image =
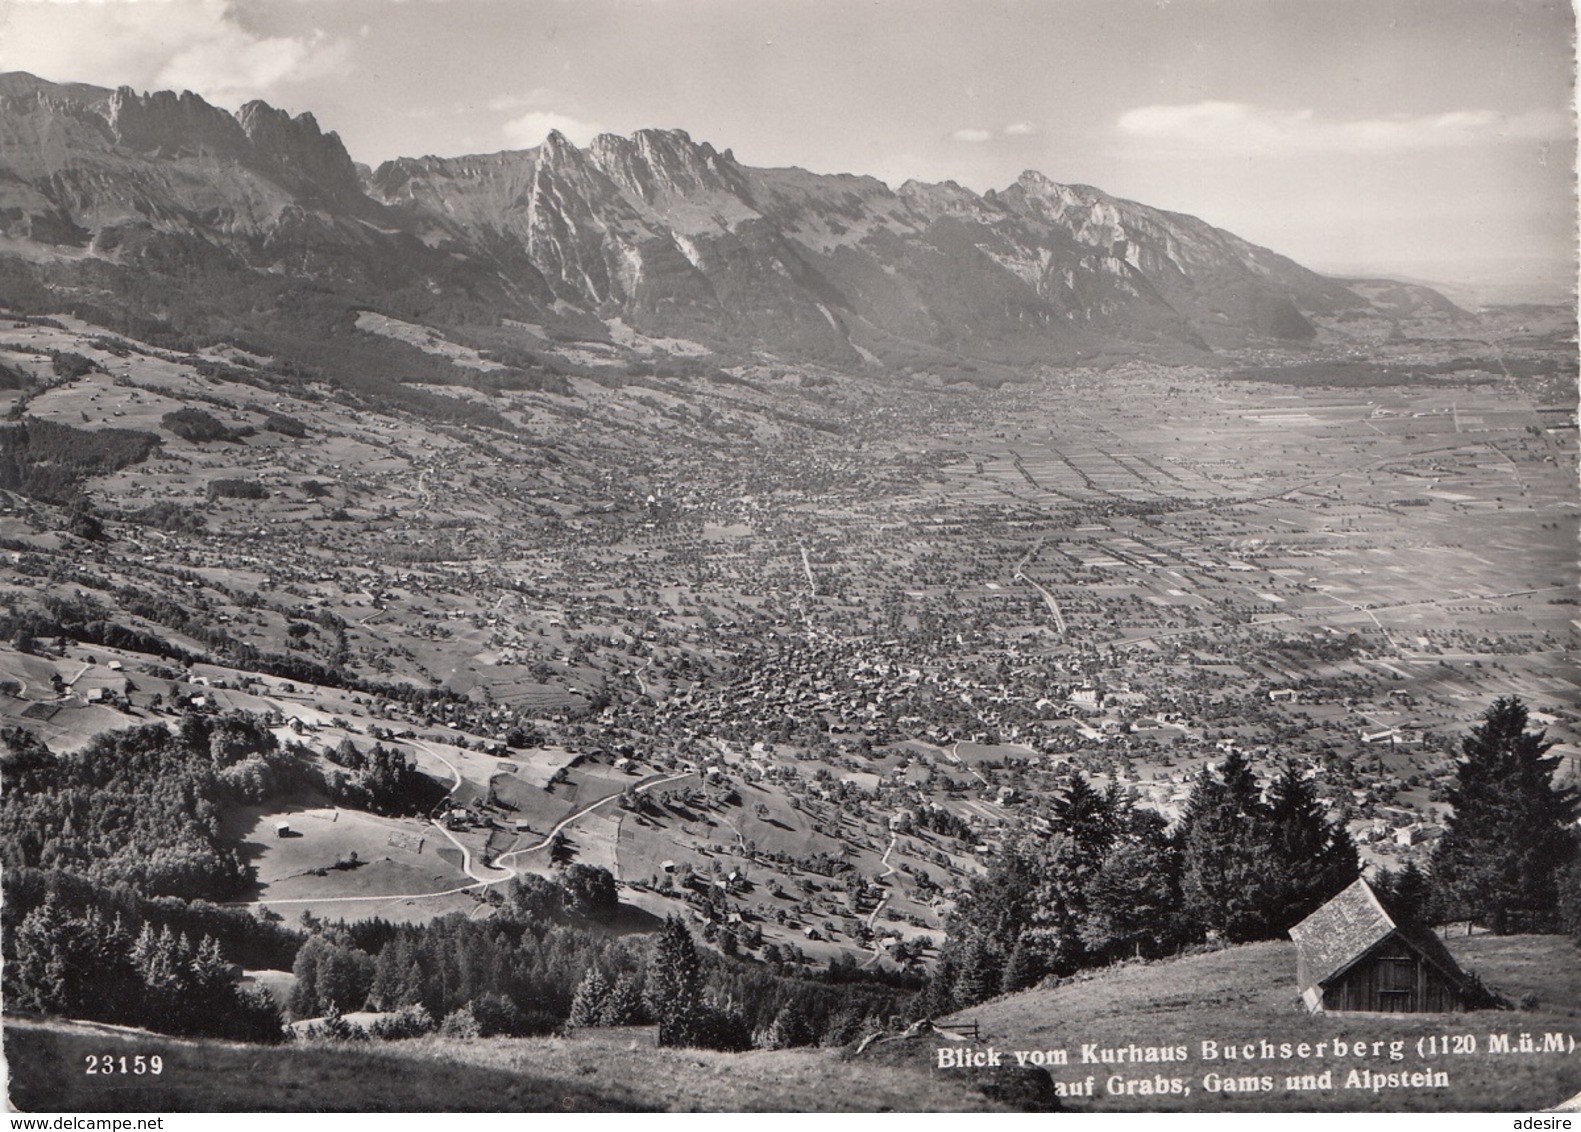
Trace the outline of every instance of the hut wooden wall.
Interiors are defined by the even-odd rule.
[[[1324,1010],[1402,1013],[1413,1012],[1448,1012],[1462,1009],[1462,1001],[1456,990],[1441,973],[1398,937],[1392,937],[1383,942],[1339,979],[1324,988]]]

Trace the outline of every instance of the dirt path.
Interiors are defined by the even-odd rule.
[[[890,856],[898,841],[898,833],[891,832],[890,839],[880,862],[884,866],[884,870],[877,879],[882,880],[895,874],[896,870],[889,862]],[[868,931],[873,931],[877,918],[890,901],[892,893],[886,888],[883,896],[867,918]],[[876,941],[872,944],[874,955],[863,964],[863,968],[871,966],[883,958],[885,953],[881,944]]]
[[[962,767],[976,778],[986,787],[992,784],[972,767],[964,762],[958,751],[960,740],[953,741],[950,748],[944,752],[947,758],[953,763]]]
[[[494,859],[498,867],[509,859],[539,850],[547,846],[566,828],[584,816],[620,797],[621,793],[608,795],[562,819],[539,841],[533,845],[512,848]],[[640,794],[656,787],[690,777],[693,772],[687,772],[645,780],[636,785],[635,791]]]

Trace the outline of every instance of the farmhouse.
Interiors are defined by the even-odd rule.
[[[1457,1011],[1466,1008],[1466,978],[1444,946],[1430,931],[1410,929],[1396,924],[1365,880],[1361,878],[1289,931],[1297,951],[1297,977],[1303,999],[1310,1011],[1358,1011],[1400,1013]]]

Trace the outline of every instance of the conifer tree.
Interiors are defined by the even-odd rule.
[[[1268,815],[1249,765],[1240,752],[1232,752],[1224,761],[1217,776],[1205,767],[1188,802],[1182,830],[1183,862],[1182,890],[1188,914],[1202,927],[1236,942],[1264,938],[1272,933],[1266,914],[1268,906]]]
[[[214,937],[205,935],[196,950],[191,966],[194,980],[198,987],[206,989],[230,983],[230,965],[225,958],[218,942]]]
[[[135,1023],[141,1010],[144,995],[143,986],[132,959],[134,941],[125,926],[122,916],[118,913],[105,928],[93,963],[99,974],[99,994],[105,1019],[112,1022]]]
[[[1509,931],[1513,912],[1552,916],[1557,906],[1557,877],[1577,850],[1568,829],[1575,819],[1578,800],[1574,789],[1556,787],[1553,778],[1559,758],[1546,754],[1553,745],[1542,732],[1527,732],[1528,710],[1518,697],[1497,699],[1462,742],[1462,755],[1449,796],[1454,811],[1433,855],[1433,880],[1443,899],[1461,914],[1484,922],[1499,935]]]
[[[1344,829],[1329,822],[1309,779],[1294,761],[1290,761],[1268,789],[1269,868],[1271,877],[1268,893],[1267,921],[1274,931],[1283,932],[1306,917],[1356,879],[1360,865],[1354,844]]]
[[[603,1026],[624,1026],[641,1024],[644,1017],[644,1005],[639,981],[634,975],[625,974],[618,979],[605,1000],[601,1014],[597,1024]]]
[[[1568,867],[1561,871],[1557,883],[1559,926],[1581,946],[1581,852],[1577,852]]]
[[[1381,875],[1373,886],[1383,900],[1395,921],[1404,926],[1427,928],[1438,922],[1437,903],[1431,880],[1412,860],[1396,873]]]
[[[953,990],[957,1008],[974,1005],[998,994],[1001,986],[1003,967],[1002,959],[998,952],[980,936],[974,936],[966,942],[959,960],[959,967]]]
[[[5,970],[9,1008],[50,1013],[63,1012],[67,996],[67,961],[60,948],[66,917],[56,893],[51,892],[42,903],[25,917],[16,932],[15,955]]]
[[[706,1011],[703,1000],[701,963],[691,936],[683,920],[673,914],[666,921],[656,945],[648,977],[649,1007],[659,1026],[658,1044],[662,1046],[686,1046],[698,1044]]]
[[[375,970],[369,993],[369,1003],[381,1010],[390,1011],[414,1005],[419,1001],[421,992],[421,976],[415,965],[411,943],[405,934],[398,934],[381,949],[375,963]]]
[[[567,1022],[572,1028],[583,1028],[601,1025],[610,992],[609,984],[596,963],[589,966],[574,994]]]
[[[1181,895],[1174,850],[1160,839],[1153,843],[1130,839],[1116,846],[1090,881],[1086,890],[1087,911],[1080,926],[1082,943],[1093,958],[1164,955],[1178,940],[1180,932]]]
[[[783,1005],[757,1043],[762,1048],[774,1050],[800,1047],[815,1044],[817,1036],[799,1003],[793,998]]]
[[[1012,993],[1030,988],[1049,975],[1068,973],[1076,967],[1067,938],[1060,929],[1029,928],[1019,934],[1006,961],[1001,980],[1002,993]]]

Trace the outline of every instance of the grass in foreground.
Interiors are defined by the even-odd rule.
[[[1483,936],[1447,940],[1460,962],[1513,1001],[1534,993],[1535,1008],[1442,1015],[1307,1014],[1296,997],[1294,946],[1286,941],[1252,944],[1166,962],[1115,967],[1061,986],[998,999],[959,1015],[980,1022],[983,1044],[1003,1051],[1067,1049],[1070,1064],[1047,1068],[1054,1081],[1075,1082],[1096,1075],[1096,1097],[1065,1099],[1067,1109],[1089,1111],[1530,1111],[1554,1106],[1581,1092],[1581,951],[1565,936]],[[1315,1042],[1336,1040],[1405,1040],[1404,1061],[1367,1057],[1261,1061],[1205,1061],[1200,1043]],[[1189,1060],[1169,1064],[1083,1064],[1081,1046],[1186,1046]],[[1343,1081],[1352,1068],[1384,1072],[1444,1070],[1449,1088],[1343,1089]],[[1488,1036],[1509,1033],[1513,1045],[1521,1032],[1574,1034],[1579,1049],[1567,1054],[1489,1053]],[[1156,1073],[1185,1079],[1190,1095],[1106,1095],[1105,1084],[1110,1074],[1149,1079]],[[1422,1061],[1415,1053],[1418,1037],[1469,1034],[1477,1040],[1476,1053]],[[1251,1093],[1209,1092],[1202,1082],[1208,1074],[1269,1076],[1274,1090]],[[1322,1072],[1333,1068],[1336,1088],[1318,1091],[1285,1091],[1286,1075]],[[933,1070],[935,1076],[967,1077],[972,1070]],[[938,1040],[917,1053],[930,1057]]]
[[[995,1108],[966,1080],[943,1079],[911,1066],[882,1071],[824,1050],[761,1051],[739,1054],[653,1048],[650,1037],[608,1031],[576,1039],[423,1039],[385,1044],[258,1046],[184,1040],[84,1024],[11,1020],[4,1027],[12,1104],[21,1111],[358,1111],[980,1111]],[[162,1055],[165,1069],[159,1078],[86,1075],[83,1068],[88,1054]]]

